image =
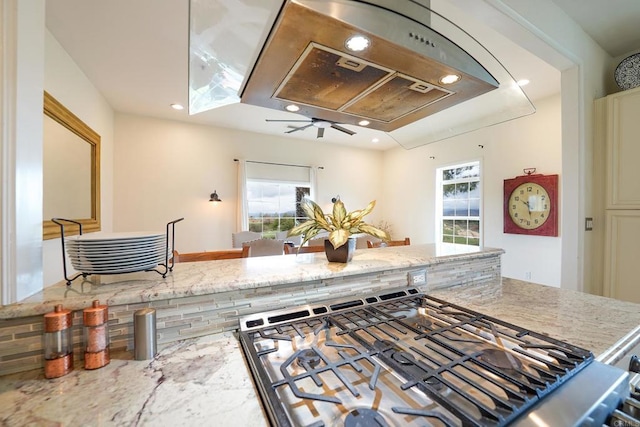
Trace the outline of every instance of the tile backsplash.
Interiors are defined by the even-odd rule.
[[[120,351],[133,351],[133,315],[136,310],[149,307],[156,308],[158,349],[169,343],[183,339],[239,329],[239,317],[253,313],[333,299],[378,292],[406,286],[408,273],[420,269],[414,268],[398,269],[381,272],[292,284],[265,286],[241,290],[131,304],[109,306],[109,329],[111,353],[115,355]],[[30,316],[20,318],[0,320],[0,375],[41,368],[43,364],[43,316]],[[500,255],[489,256],[443,262],[427,266],[427,284],[419,288],[424,292],[434,289],[463,284],[482,283],[501,279]],[[77,367],[82,366],[82,310],[73,312],[74,359]]]

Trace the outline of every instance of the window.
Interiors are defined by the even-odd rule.
[[[247,180],[247,193],[249,224],[249,230],[262,233],[263,238],[275,238],[277,232],[290,230],[296,223],[306,220],[306,216],[300,207],[300,203],[304,197],[308,197],[310,193],[310,186],[298,183],[292,183],[261,180]]]
[[[438,241],[445,243],[479,246],[481,241],[480,212],[480,162],[472,162],[438,169],[437,174],[438,195],[436,216],[438,233]]]

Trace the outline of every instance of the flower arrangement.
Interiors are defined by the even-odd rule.
[[[375,206],[375,200],[370,202],[365,209],[347,212],[343,203],[339,198],[334,202],[332,214],[325,214],[320,207],[316,203],[309,199],[305,198],[301,203],[301,207],[309,218],[308,220],[296,226],[289,231],[288,235],[291,236],[303,235],[302,245],[323,231],[328,231],[330,240],[334,248],[338,248],[347,242],[348,238],[353,234],[362,233],[366,233],[383,240],[387,242],[390,238],[387,232],[380,229],[363,221],[363,217],[370,213]]]

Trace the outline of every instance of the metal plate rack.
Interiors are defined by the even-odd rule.
[[[174,260],[172,255],[170,258],[169,249],[175,247],[175,224],[185,219],[183,217],[175,220],[168,222],[166,226],[166,235],[165,262],[157,265],[157,267],[164,267],[161,269],[156,268],[150,269],[142,269],[138,271],[154,271],[161,275],[164,279],[166,277],[167,273],[172,271],[174,266]],[[72,277],[68,277],[66,256],[65,237],[65,225],[68,226],[74,224],[78,226],[79,230],[79,235],[83,235],[82,225],[80,222],[73,220],[62,218],[53,218],[50,220],[60,227],[62,251],[62,255],[64,278],[68,287],[72,282],[79,277],[85,278],[93,273],[79,272]],[[125,274],[123,273],[115,272],[110,274]],[[127,271],[126,273],[134,272],[132,271]],[[168,245],[171,240],[171,246]]]

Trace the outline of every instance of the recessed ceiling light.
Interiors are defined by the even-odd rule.
[[[442,77],[439,81],[443,84],[451,84],[456,82],[460,80],[461,77],[458,75],[450,74],[452,75],[447,75]]]
[[[370,40],[366,37],[361,35],[357,35],[351,37],[347,39],[345,43],[345,47],[349,50],[355,52],[359,52],[364,50],[368,48],[370,44]]]
[[[527,79],[522,79],[517,81],[518,86],[525,86],[531,82]]]
[[[371,123],[367,120],[362,120],[357,123],[361,126],[367,126]]]
[[[288,105],[284,108],[288,111],[293,112],[299,111],[300,107],[294,104],[289,104],[291,105]]]
[[[379,139],[377,138],[373,138],[372,141],[372,143],[378,143],[379,141]]]
[[[175,109],[176,110],[183,110],[184,108],[181,104],[173,103],[174,104],[170,104],[171,108]]]

